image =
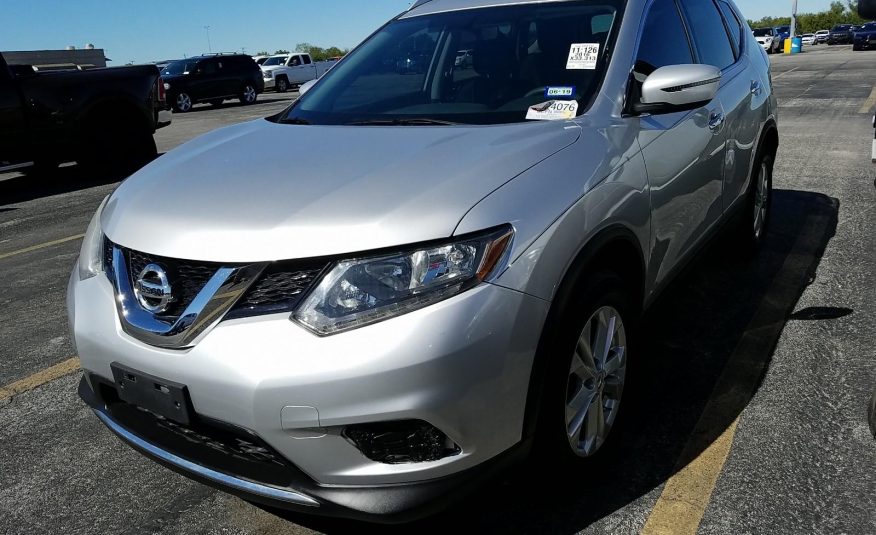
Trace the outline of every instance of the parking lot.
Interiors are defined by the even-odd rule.
[[[774,85],[779,98],[781,143],[775,169],[772,226],[763,251],[755,261],[742,261],[721,238],[677,280],[646,317],[645,360],[634,364],[638,391],[612,449],[579,474],[538,474],[524,465],[446,513],[415,525],[375,529],[380,532],[615,533],[876,533],[876,445],[866,422],[866,408],[876,380],[876,168],[870,160],[872,111],[876,105],[876,52],[852,52],[848,46],[817,46],[797,56],[772,56]],[[293,515],[280,516],[188,480],[149,461],[117,440],[76,396],[80,373],[67,330],[65,290],[83,233],[98,203],[118,185],[115,178],[86,175],[72,164],[45,176],[0,175],[0,363],[0,533],[182,533],[263,534],[371,531],[371,526]],[[160,153],[216,128],[282,111],[296,95],[267,93],[254,106],[197,107],[155,135]]]

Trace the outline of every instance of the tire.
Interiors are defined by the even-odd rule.
[[[251,83],[246,83],[241,89],[239,97],[241,104],[247,105],[255,103],[257,99],[257,92],[254,85]]]
[[[856,44],[852,46],[852,50],[855,51],[861,51],[863,50],[862,46]]]
[[[191,97],[187,92],[181,92],[176,94],[172,101],[173,111],[180,113],[186,113],[190,111],[194,103],[193,99]]]
[[[288,91],[290,86],[287,78],[284,76],[276,79],[275,84],[275,88],[277,93],[284,93]]]
[[[743,254],[752,255],[757,252],[763,242],[769,227],[772,198],[772,184],[774,160],[774,154],[761,148],[755,160],[750,179],[750,184],[742,212],[737,215],[737,219],[733,226],[734,240]]]
[[[574,290],[557,327],[545,335],[551,337],[539,358],[547,358],[536,432],[536,460],[549,465],[558,464],[570,467],[587,463],[601,455],[610,446],[612,429],[617,430],[619,411],[629,376],[627,367],[635,342],[637,318],[621,277],[607,271],[585,274]],[[605,326],[614,324],[615,331],[605,351]]]

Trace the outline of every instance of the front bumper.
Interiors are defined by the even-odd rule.
[[[288,313],[220,322],[194,347],[183,351],[154,348],[125,335],[116,311],[112,286],[104,275],[81,281],[74,270],[68,289],[68,314],[83,369],[97,379],[112,380],[111,363],[117,363],[187,386],[196,415],[249,430],[319,485],[386,485],[422,482],[461,473],[499,455],[521,441],[526,397],[534,355],[548,307],[548,302],[488,283],[432,306],[364,328],[324,338],[317,337],[288,319]],[[342,435],[346,426],[408,419],[425,421],[439,429],[459,447],[459,453],[436,461],[390,465],[370,460]]]
[[[348,486],[320,485],[292,465],[282,468],[273,465],[273,472],[283,472],[287,476],[283,484],[260,482],[234,471],[210,466],[211,457],[215,458],[222,446],[214,440],[199,447],[203,455],[179,453],[198,451],[197,434],[181,435],[163,434],[156,440],[153,430],[127,426],[119,415],[125,416],[126,408],[118,403],[109,402],[98,394],[100,383],[98,378],[85,374],[79,385],[79,395],[93,410],[95,414],[110,430],[131,447],[160,464],[192,479],[250,501],[281,509],[311,514],[385,523],[403,522],[417,519],[437,512],[462,499],[500,473],[506,467],[523,459],[531,447],[530,441],[524,441],[497,457],[465,472],[442,478],[422,482],[381,486]],[[140,411],[128,408],[126,413],[135,415],[134,421],[140,417],[151,418]],[[220,462],[223,467],[244,465],[245,461]]]
[[[275,85],[275,80],[272,76],[272,78],[263,78],[264,86],[264,90],[274,89]]]

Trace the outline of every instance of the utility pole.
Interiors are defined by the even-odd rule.
[[[204,28],[206,30],[206,34],[208,43],[208,52],[212,54],[212,50],[210,38],[210,28],[212,28],[208,25],[205,25]]]
[[[796,37],[797,15],[798,0],[792,0],[792,12],[790,28],[790,38]]]

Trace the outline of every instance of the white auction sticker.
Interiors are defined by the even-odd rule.
[[[576,117],[578,109],[578,102],[574,100],[553,100],[532,106],[527,110],[526,120],[546,120],[550,121],[557,120],[568,120]]]
[[[592,70],[596,69],[600,47],[599,43],[572,43],[567,62],[567,70]]]

